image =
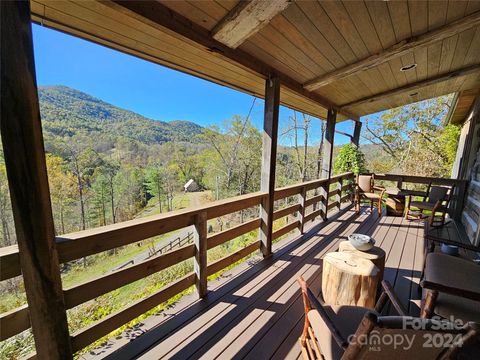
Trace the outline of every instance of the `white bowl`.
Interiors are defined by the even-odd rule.
[[[370,237],[370,236],[362,234],[354,234],[356,233],[349,235],[348,238],[350,242],[357,250],[364,251],[368,251],[374,246],[375,242],[375,240]]]

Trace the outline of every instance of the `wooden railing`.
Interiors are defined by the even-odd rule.
[[[68,262],[194,225],[196,229],[194,244],[190,244],[171,251],[154,256],[137,264],[126,266],[88,281],[63,289],[66,308],[70,309],[109,292],[192,258],[194,259],[194,271],[171,283],[152,294],[135,302],[127,307],[109,315],[72,334],[71,338],[73,350],[77,351],[194,285],[201,296],[206,289],[207,277],[233,264],[260,248],[260,241],[256,241],[241,249],[208,265],[206,254],[208,250],[260,228],[262,220],[258,217],[226,230],[207,235],[207,220],[216,218],[253,207],[259,206],[268,193],[258,192],[207,204],[203,206],[134,220],[56,237],[57,249],[61,263]],[[297,202],[276,210],[272,215],[274,220],[297,213],[297,219],[278,229],[273,234],[274,240],[296,229],[303,233],[305,224],[319,217],[326,219],[328,211],[333,208],[340,208],[341,202],[351,200],[350,193],[353,176],[351,172],[326,179],[315,180],[281,188],[275,190],[274,197],[275,201],[296,197]],[[0,314],[0,342],[31,327],[27,304],[7,312]],[[18,249],[15,245],[0,249],[0,280],[5,280],[21,275],[21,271]],[[309,208],[313,209],[307,214]],[[307,196],[313,192],[313,196]],[[334,197],[334,201],[328,200]]]

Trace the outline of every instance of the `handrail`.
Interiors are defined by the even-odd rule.
[[[204,261],[199,270],[162,288],[156,293],[138,301],[112,314],[73,334],[72,343],[75,351],[79,350],[118,327],[140,315],[157,305],[200,281],[198,271],[205,271],[207,276],[217,272],[232,264],[260,248],[260,242],[256,241],[245,247],[211,264],[197,256],[198,252],[205,251],[259,228],[263,223],[259,217],[229,229],[209,235],[203,234],[200,240],[206,242],[206,246],[200,251],[196,243],[184,246],[167,253],[158,254],[141,262],[119,268],[112,272],[63,290],[66,307],[69,309],[106,293],[155,273],[193,257],[198,261]],[[116,248],[193,225],[206,228],[206,220],[222,216],[261,204],[267,193],[262,191],[210,203],[202,206],[133,220],[60,236],[56,238],[59,259],[62,263]],[[339,202],[328,203],[328,192],[329,184],[335,182],[340,186],[333,192],[340,195],[344,189],[341,183],[343,179],[353,178],[353,173],[346,173],[327,179],[319,179],[275,189],[274,199],[278,200],[295,195],[299,196],[300,202],[275,211],[271,216],[276,220],[298,212],[302,216],[273,232],[273,239],[278,238],[298,228],[302,233],[304,224],[318,216],[324,217],[328,209],[339,206]],[[1,332],[1,341],[29,328],[30,322],[27,304],[0,315],[0,328],[9,330]],[[20,275],[19,255],[17,245],[0,249],[0,281]],[[307,200],[307,191],[321,188],[325,194],[316,193]],[[315,209],[309,214],[304,213],[310,205]],[[323,204],[321,209],[315,210],[316,204]],[[202,224],[197,223],[201,217]]]

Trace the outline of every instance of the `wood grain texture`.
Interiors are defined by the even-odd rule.
[[[72,354],[60,277],[59,262],[55,244],[55,235],[48,184],[37,91],[30,16],[29,1],[1,1],[0,6],[0,33],[1,40],[0,65],[1,79],[0,90],[1,134],[17,240],[19,248],[20,260],[37,354],[40,358],[61,359],[72,359]]]
[[[200,298],[204,297],[207,293],[207,233],[207,217],[206,212],[201,212],[195,216],[194,224],[196,232],[195,236],[194,247],[194,271],[196,275],[196,286],[197,292]]]
[[[3,341],[21,332],[30,328],[30,320],[28,308],[27,304],[19,307],[11,310],[7,312],[0,314],[0,341]]]
[[[375,299],[378,281],[379,281],[379,269],[369,260],[361,258],[346,252],[333,252],[326,255],[323,260],[322,283],[322,293],[326,303],[332,305],[346,305],[361,306],[373,309],[375,305]]]
[[[212,37],[216,40],[232,48],[236,48],[240,45],[247,39],[269,23],[271,19],[283,11],[291,2],[290,0],[274,0],[270,1],[258,0],[241,1],[212,29]]]
[[[275,185],[276,163],[279,115],[280,93],[280,80],[277,76],[265,81],[265,91],[264,120],[262,140],[262,153],[261,174],[260,189],[268,194],[263,200],[260,209],[260,215],[261,221],[259,239],[261,243],[261,248],[262,254],[266,257],[271,256],[272,242],[273,216],[274,208]]]

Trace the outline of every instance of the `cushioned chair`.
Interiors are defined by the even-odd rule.
[[[471,260],[435,252],[427,253],[423,278],[420,283],[424,293],[423,296],[421,316],[425,318],[429,318],[436,315],[446,318],[452,317],[464,321],[473,321],[480,322],[480,266]]]
[[[385,188],[376,186],[374,184],[374,174],[370,175],[357,175],[356,183],[355,200],[355,204],[357,213],[361,212],[360,211],[361,200],[366,200],[370,202],[370,207],[372,211],[375,205],[378,209],[379,216],[381,216],[382,210],[382,204]]]
[[[422,201],[412,201],[411,195],[409,195],[405,215],[405,219],[422,219],[430,216],[430,226],[435,224],[439,226],[444,224],[448,205],[453,188],[438,186],[432,186],[429,188],[428,197]],[[423,211],[430,211],[431,215],[425,215]],[[437,212],[441,214],[441,217],[436,217]],[[412,212],[412,208],[417,209],[417,211]]]
[[[344,359],[386,359],[390,360],[403,359],[477,359],[480,349],[480,332],[479,325],[471,322],[462,326],[445,320],[422,319],[406,316],[405,311],[388,283],[382,282],[384,291],[378,301],[375,310],[352,306],[328,306],[315,297],[303,279],[298,279],[301,286],[305,310],[305,325],[300,341],[303,356],[305,360],[318,359],[331,360]],[[389,299],[401,316],[380,316],[381,311]],[[435,343],[429,341],[435,339]]]

